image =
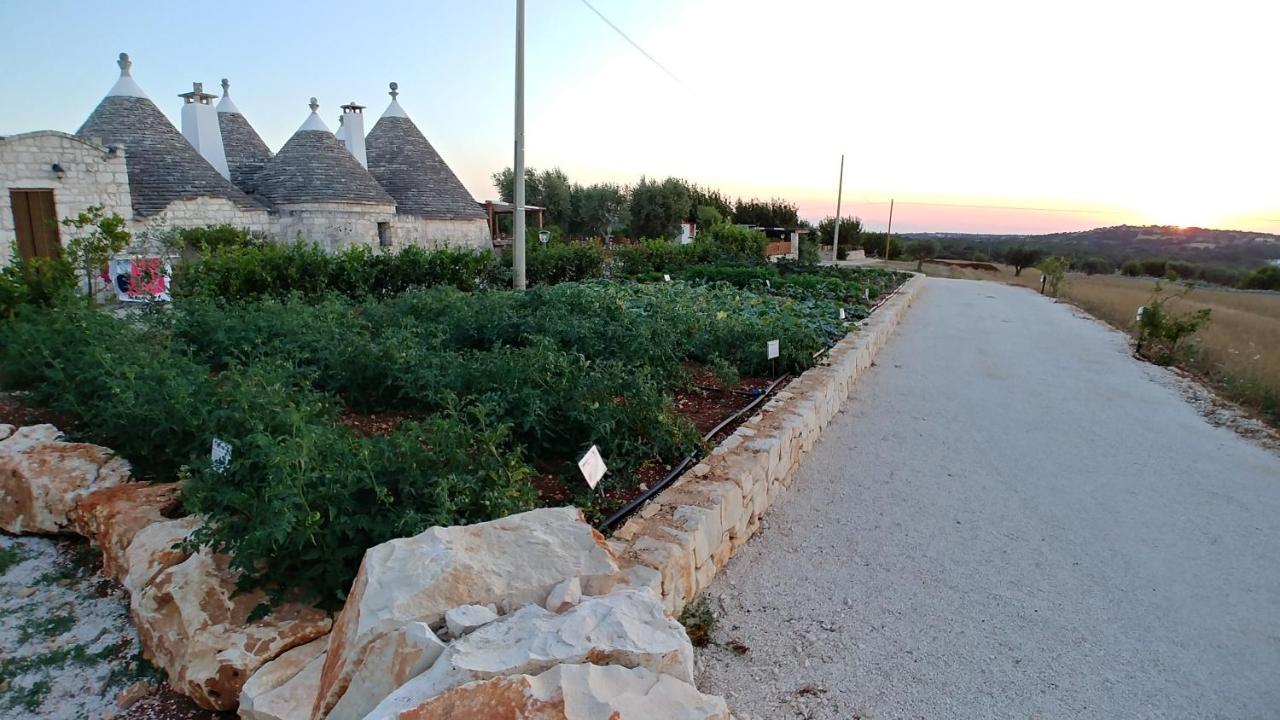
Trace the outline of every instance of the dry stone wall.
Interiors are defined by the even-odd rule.
[[[798,465],[831,420],[841,409],[854,383],[871,364],[923,286],[923,277],[918,275],[909,280],[853,333],[836,344],[824,365],[810,369],[787,385],[711,453],[618,529],[609,541],[624,566],[649,568],[660,576],[660,591],[667,611],[677,615],[692,598],[709,586],[715,575],[758,529],[762,516],[793,480]]]

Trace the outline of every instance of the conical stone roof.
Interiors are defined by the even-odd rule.
[[[433,219],[485,219],[486,215],[455,174],[404,111],[396,99],[398,87],[391,82],[391,103],[366,138],[368,170],[382,187],[396,200],[397,212]]]
[[[128,56],[121,53],[121,78],[76,133],[81,138],[100,141],[106,145],[124,146],[133,211],[139,216],[146,217],[159,213],[174,201],[206,197],[226,199],[244,210],[264,210],[262,205],[246,195],[221,175],[189,143],[130,77]]]
[[[225,77],[222,81],[223,95],[216,108],[224,149],[230,172],[232,183],[246,193],[254,192],[256,177],[272,154],[268,147],[230,98],[229,91],[229,82]]]
[[[327,128],[314,110],[317,106],[313,97],[311,115],[279,152],[266,163],[256,180],[257,195],[267,198],[274,204],[332,202],[394,205],[395,201]]]

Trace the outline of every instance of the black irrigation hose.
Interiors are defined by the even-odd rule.
[[[607,518],[603,524],[603,529],[611,529],[675,481],[697,457],[696,453],[687,456],[666,475],[662,480]],[[703,440],[708,441],[733,421],[752,410],[772,394],[776,387],[789,376],[784,374],[772,382],[767,388],[748,404],[736,412],[727,417],[703,436]],[[868,313],[868,317],[898,292],[901,283],[872,306]],[[828,352],[835,346],[832,344],[816,352],[813,356],[815,360]]]
[[[603,529],[610,529],[614,527],[649,500],[667,487],[678,478],[697,457],[698,453],[692,453],[686,457],[661,480],[652,487],[607,518],[603,524]],[[734,421],[755,408],[773,393],[773,391],[790,375],[784,374],[772,382],[765,390],[745,406],[727,417],[709,431],[703,435],[703,440],[709,440]]]

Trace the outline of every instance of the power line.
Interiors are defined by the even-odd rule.
[[[639,52],[674,81],[692,94],[693,90],[671,71],[630,37],[625,32],[609,19],[587,0],[581,0],[584,5],[594,13],[605,23]]]
[[[902,204],[907,205],[984,209],[1024,211],[1034,212],[1071,213],[1093,215],[1126,215],[1132,213],[1116,210],[1099,210],[1080,208],[1051,208],[1020,206],[952,203],[946,203],[904,200]],[[874,204],[884,204],[884,201],[879,201]],[[873,204],[868,202],[864,204]]]

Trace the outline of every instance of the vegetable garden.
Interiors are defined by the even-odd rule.
[[[611,256],[596,245],[567,245],[530,249],[530,278],[539,285],[521,293],[502,289],[510,273],[497,258],[453,251],[325,254],[308,247],[243,244],[221,249],[178,269],[172,305],[155,304],[133,314],[107,313],[71,299],[12,308],[0,323],[0,382],[6,390],[25,390],[24,401],[67,418],[75,435],[112,447],[129,460],[140,476],[155,480],[184,479],[183,505],[206,520],[195,540],[230,554],[249,582],[306,590],[328,605],[341,601],[366,547],[429,527],[483,521],[545,504],[576,503],[598,522],[690,455],[706,451],[706,420],[744,403],[778,375],[803,371],[905,277],[897,272],[765,262],[759,241],[734,229],[687,246],[651,243],[617,249]],[[575,462],[595,444],[610,468],[596,493],[583,483]],[[232,447],[230,461],[214,465],[209,448],[216,437]],[[778,340],[778,358],[766,358],[766,344]]]

